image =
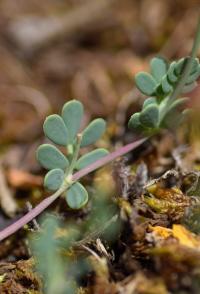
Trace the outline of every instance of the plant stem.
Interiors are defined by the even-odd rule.
[[[195,57],[196,57],[200,43],[200,16],[199,16],[196,33],[195,36],[193,46],[189,58],[186,63],[184,70],[178,83],[175,89],[171,95],[169,99],[169,103],[170,103],[178,97],[181,91],[185,84],[189,74],[192,66],[192,62]]]
[[[191,53],[187,61],[186,62],[183,72],[179,80],[175,89],[169,97],[165,98],[167,101],[163,110],[162,114],[160,118],[160,122],[163,119],[169,110],[173,101],[180,95],[181,91],[184,86],[186,82],[192,66],[192,62],[195,57],[196,57],[200,43],[200,16],[199,16],[196,33],[195,36],[192,48]]]
[[[9,226],[0,232],[0,241],[6,238],[17,231],[19,229],[23,227],[23,226],[31,221],[37,216],[52,203],[67,189],[62,187],[53,194],[45,199],[39,204],[29,212],[21,218],[14,223]]]
[[[6,238],[17,231],[36,217],[42,212],[51,204],[65,191],[66,187],[62,187],[52,195],[43,200],[43,201],[21,218],[14,223],[4,229],[4,230],[0,231],[0,241],[4,240]],[[112,161],[118,157],[124,155],[139,146],[149,138],[144,138],[131,143],[122,147],[118,149],[114,152],[109,154],[103,158],[99,160],[73,175],[73,179],[76,180],[104,165]]]
[[[133,149],[134,149],[136,148],[149,138],[145,138],[129,144],[128,144],[122,147],[98,160],[81,170],[77,172],[73,175],[72,180],[76,181],[83,177],[84,176],[97,169],[112,161],[118,157],[119,157],[127,153]]]
[[[71,175],[75,167],[77,159],[78,159],[78,157],[80,149],[81,142],[82,138],[82,134],[77,134],[77,141],[76,143],[74,152],[72,158],[70,165],[66,172],[66,176],[67,176]]]

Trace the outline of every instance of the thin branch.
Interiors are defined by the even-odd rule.
[[[3,210],[7,216],[12,217],[14,216],[17,210],[18,209],[17,204],[12,193],[9,188],[6,182],[6,181],[3,169],[0,163],[0,205]]]
[[[42,212],[50,205],[63,193],[65,188],[67,187],[61,187],[57,192],[43,200],[42,202],[21,218],[0,232],[0,241],[4,240],[6,238],[17,231],[29,222],[33,220],[35,218]],[[130,151],[136,148],[148,139],[149,138],[145,138],[136,141],[120,148],[114,152],[109,154],[102,159],[95,162],[84,169],[78,172],[73,175],[73,180],[77,180],[81,178],[85,175],[108,163],[112,161],[118,157],[124,155]]]
[[[64,191],[59,189],[57,192],[45,199],[39,204],[29,212],[26,214],[21,218],[14,223],[7,227],[3,230],[0,233],[0,241],[1,241],[17,231],[18,230],[31,221],[43,211],[60,196]]]
[[[85,168],[79,171],[73,175],[72,179],[76,181],[78,180],[89,173],[101,167],[119,157],[127,153],[136,148],[148,139],[149,138],[146,138],[139,140],[124,146],[109,154],[91,164]]]

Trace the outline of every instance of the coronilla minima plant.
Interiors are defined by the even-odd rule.
[[[47,207],[59,197],[63,195],[65,198],[69,207],[73,209],[80,209],[88,202],[88,193],[79,181],[83,177],[108,163],[138,147],[152,135],[164,128],[168,128],[175,117],[174,127],[183,119],[187,110],[184,104],[187,100],[184,96],[189,91],[193,89],[200,74],[200,68],[199,61],[196,57],[200,42],[200,20],[199,18],[196,34],[190,56],[171,63],[166,62],[163,58],[157,57],[152,59],[150,63],[150,73],[142,72],[138,73],[135,78],[135,83],[139,90],[148,97],[144,102],[141,111],[133,114],[130,119],[128,124],[131,129],[145,135],[143,138],[128,144],[110,153],[107,150],[99,148],[81,156],[79,154],[80,149],[85,147],[94,143],[101,137],[105,130],[106,125],[104,120],[100,118],[93,120],[85,129],[80,131],[81,122],[83,115],[83,106],[80,102],[75,100],[67,102],[63,107],[61,115],[51,115],[44,121],[44,132],[48,139],[63,148],[60,150],[55,145],[49,144],[44,144],[39,147],[37,151],[37,158],[43,167],[48,170],[44,180],[44,184],[46,188],[55,192],[50,196],[46,198],[28,213],[14,223],[0,232],[0,241],[6,238],[32,220],[45,210]]]
[[[142,72],[138,73],[135,77],[135,82],[138,89],[145,95],[150,96],[145,100],[141,111],[133,114],[129,121],[129,127],[134,130],[149,135],[156,133],[162,128],[168,128],[172,126],[175,118],[176,122],[176,125],[182,121],[189,110],[185,109],[181,112],[179,110],[189,100],[185,97],[181,97],[174,100],[170,98],[177,86],[183,73],[187,63],[191,63],[189,72],[184,85],[179,94],[184,95],[194,89],[197,84],[196,80],[200,77],[200,66],[198,58],[193,58],[190,60],[190,57],[183,58],[177,61],[173,61],[170,65],[165,59],[158,57],[151,59],[150,66],[150,73]]]
[[[44,123],[43,128],[45,136],[55,144],[64,147],[65,151],[63,154],[57,147],[51,144],[44,144],[40,146],[37,151],[37,158],[40,163],[45,169],[49,170],[44,179],[44,185],[48,190],[53,191],[61,190],[69,207],[73,209],[79,209],[87,203],[88,199],[88,193],[81,183],[72,179],[72,175],[75,170],[78,171],[84,168],[108,154],[107,149],[99,148],[79,157],[79,149],[95,143],[103,134],[105,132],[106,124],[102,118],[98,118],[92,121],[84,130],[80,131],[81,123],[84,111],[82,103],[76,100],[73,100],[66,103],[63,107],[61,115],[54,114],[47,117]]]

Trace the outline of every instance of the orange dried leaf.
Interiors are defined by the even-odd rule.
[[[164,239],[169,237],[172,236],[172,230],[164,227],[158,226],[152,227],[154,226],[149,226],[149,227],[155,234],[156,235],[159,237]]]
[[[12,187],[19,188],[24,188],[41,187],[43,184],[43,177],[39,176],[33,175],[25,171],[20,170],[16,169],[10,169],[7,173],[7,179],[9,183]]]
[[[200,239],[194,234],[189,231],[184,227],[181,225],[174,224],[172,229],[173,235],[173,236],[179,240],[179,242],[181,245],[196,249],[200,249]]]

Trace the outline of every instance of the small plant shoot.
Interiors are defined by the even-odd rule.
[[[58,148],[50,144],[42,144],[37,151],[37,159],[43,167],[50,171],[45,175],[44,184],[45,188],[51,191],[56,191],[61,189],[66,196],[65,198],[69,207],[73,209],[80,209],[88,202],[88,194],[85,188],[78,182],[71,181],[74,170],[80,170],[84,168],[107,155],[108,153],[107,149],[99,148],[94,150],[86,154],[79,156],[80,149],[96,142],[103,134],[106,128],[106,123],[101,117],[94,120],[82,131],[80,131],[81,123],[84,112],[82,103],[76,100],[73,100],[66,103],[63,107],[61,116],[56,114],[48,116],[45,121],[43,127],[46,137],[54,143],[58,145],[66,147],[66,152],[62,153]]]
[[[180,111],[180,110],[189,99],[180,97],[171,100],[171,95],[175,90],[183,74],[187,63],[190,62],[190,69],[185,82],[181,90],[181,94],[185,94],[194,89],[198,82],[196,82],[200,75],[200,66],[198,58],[188,57],[169,63],[164,59],[159,57],[154,57],[150,63],[150,73],[142,72],[135,75],[135,83],[138,89],[144,94],[152,97],[148,97],[143,103],[142,112],[134,113],[131,117],[128,124],[130,129],[132,129],[137,132],[143,133],[146,135],[151,135],[156,133],[163,128],[170,128],[175,120],[180,123],[184,118],[186,114],[186,110]]]

